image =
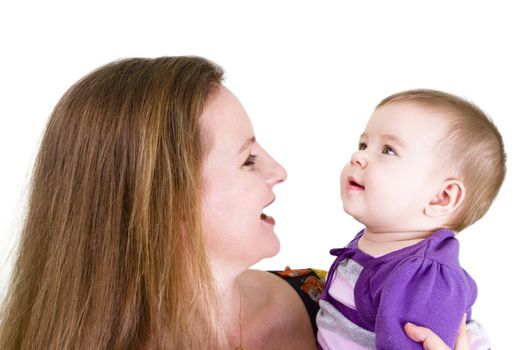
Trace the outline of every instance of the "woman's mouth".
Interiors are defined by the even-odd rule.
[[[262,220],[266,223],[271,225],[275,225],[275,221],[273,217],[266,215],[268,214],[262,213],[261,212],[260,219]]]
[[[268,215],[263,212],[261,212],[260,217],[261,220],[268,224],[273,225],[271,226],[275,225],[275,221],[274,218]],[[268,207],[269,206],[275,201],[275,197],[263,208],[263,209]]]

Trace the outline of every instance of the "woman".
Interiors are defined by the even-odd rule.
[[[130,59],[105,65],[79,81],[60,100],[49,121],[35,165],[27,216],[22,232],[20,248],[0,327],[0,348],[7,350],[32,348],[55,349],[223,349],[315,349],[315,338],[305,306],[290,285],[274,274],[247,269],[254,263],[279,251],[279,243],[273,231],[274,220],[263,213],[275,198],[271,188],[286,179],[286,171],[257,144],[251,124],[239,101],[221,83],[223,71],[211,62],[198,57],[166,57],[155,59]],[[431,344],[435,336],[424,328],[410,328],[413,337]],[[445,349],[439,343],[427,349]]]

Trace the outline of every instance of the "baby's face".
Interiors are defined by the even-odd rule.
[[[374,112],[359,140],[358,149],[353,155],[350,162],[343,168],[341,175],[341,194],[344,210],[370,229],[379,232],[418,230],[427,229],[423,210],[428,203],[438,192],[443,180],[442,170],[446,156],[436,144],[445,136],[447,128],[447,118],[422,106],[408,102],[400,102],[385,105]]]

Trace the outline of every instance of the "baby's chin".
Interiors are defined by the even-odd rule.
[[[350,207],[350,205],[349,205],[343,201],[343,209],[345,213],[351,216],[360,223],[365,224],[360,220],[364,218],[358,213],[358,211],[354,208]]]

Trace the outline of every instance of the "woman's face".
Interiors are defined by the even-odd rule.
[[[263,258],[275,255],[279,250],[279,242],[274,232],[275,220],[263,212],[274,200],[273,186],[286,180],[286,171],[256,141],[251,123],[239,100],[226,88],[221,86],[206,105],[201,120],[204,132],[212,145],[203,165],[203,193],[202,204],[205,241],[208,256],[213,264],[237,264],[241,266],[250,266]]]

